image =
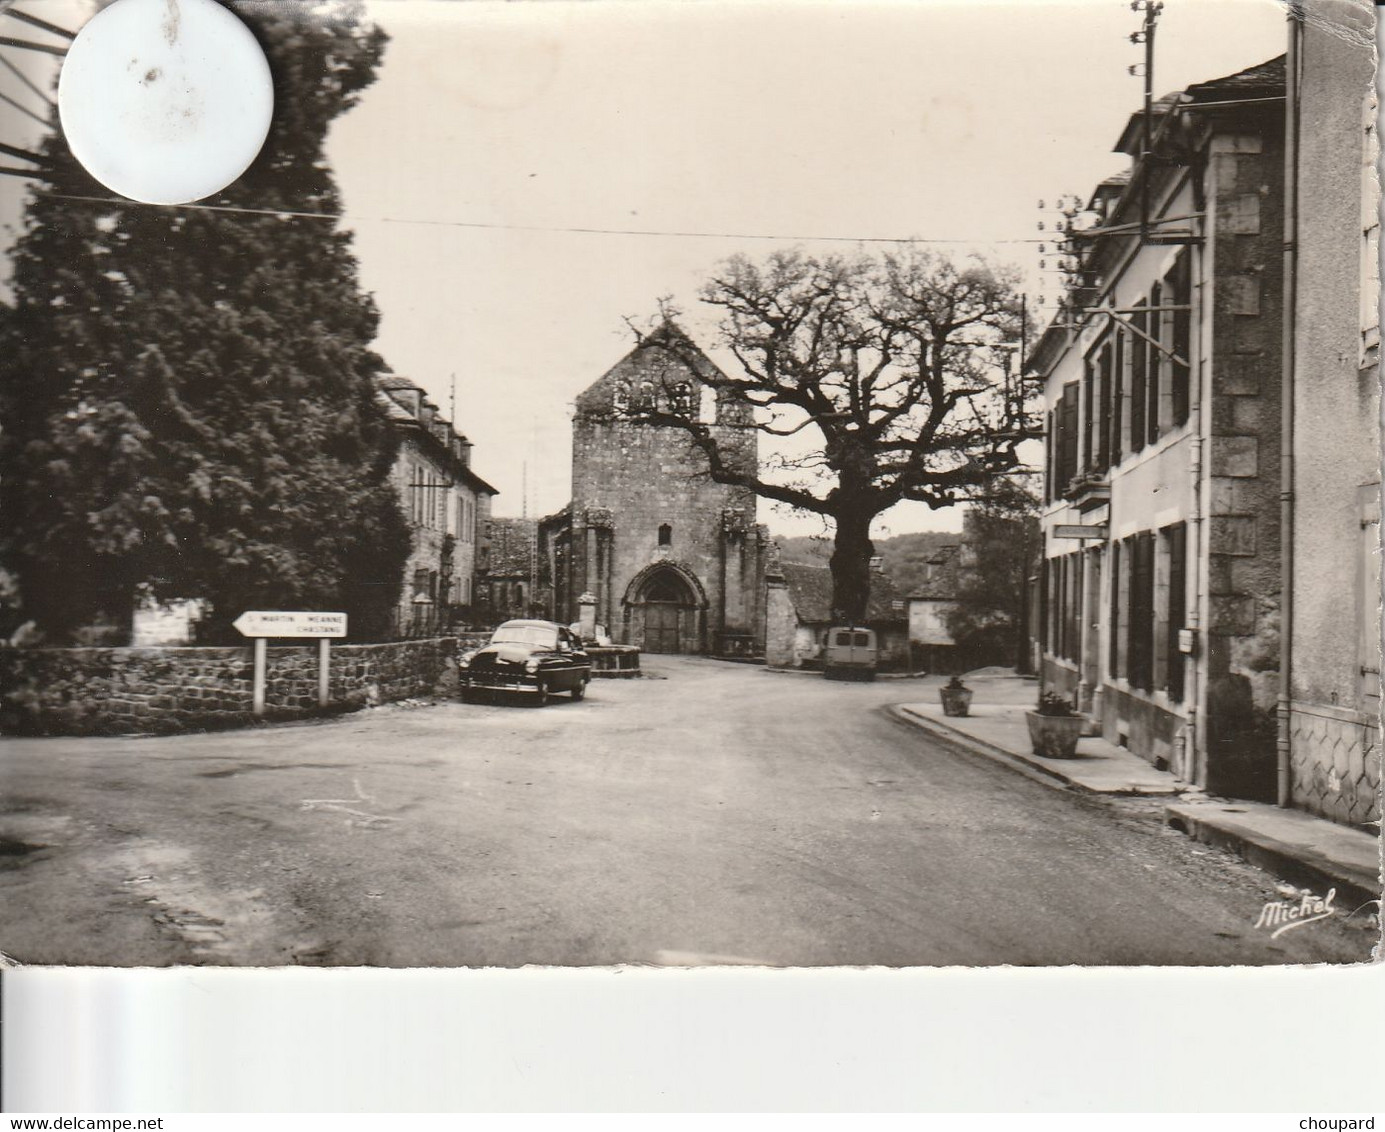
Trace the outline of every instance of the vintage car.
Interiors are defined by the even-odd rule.
[[[532,695],[539,707],[546,703],[552,692],[570,692],[573,700],[582,700],[591,677],[592,663],[576,634],[566,627],[543,620],[511,620],[500,625],[494,632],[489,643],[481,649],[463,654],[459,659],[459,681],[463,698],[469,698],[481,690],[518,692]]]

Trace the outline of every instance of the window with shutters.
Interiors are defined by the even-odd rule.
[[[1155,637],[1154,578],[1154,540],[1151,532],[1143,532],[1126,541],[1130,562],[1128,614],[1128,678],[1132,688],[1148,691],[1153,687],[1152,674]]]

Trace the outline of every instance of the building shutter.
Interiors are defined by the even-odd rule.
[[[1099,392],[1099,450],[1095,467],[1101,470],[1108,468],[1111,464],[1112,374],[1112,359],[1113,343],[1109,338],[1100,351],[1098,370]]]
[[[1108,667],[1111,677],[1116,678],[1124,675],[1121,660],[1120,635],[1124,627],[1122,613],[1122,584],[1123,548],[1121,543],[1112,541],[1110,551],[1110,609],[1108,646],[1109,650]]]
[[[1060,452],[1059,485],[1059,493],[1064,494],[1068,485],[1075,477],[1077,473],[1078,413],[1077,385],[1070,385],[1065,390],[1061,404],[1062,421],[1060,429],[1063,442]]]
[[[1141,451],[1145,445],[1146,433],[1147,367],[1149,350],[1147,341],[1136,333],[1132,345],[1132,359],[1130,401],[1130,452],[1135,453]],[[1131,322],[1137,332],[1150,333],[1150,317],[1147,311],[1139,310],[1131,316]],[[1134,305],[1141,308],[1146,304],[1142,301]]]
[[[1173,269],[1165,279],[1165,302],[1180,308],[1171,313],[1172,336],[1170,345],[1174,353],[1189,364],[1184,364],[1170,359],[1171,375],[1171,411],[1173,428],[1187,422],[1189,414],[1190,388],[1190,364],[1192,359],[1191,308],[1190,261],[1186,252],[1180,252]]]
[[[1182,523],[1166,528],[1168,556],[1168,615],[1165,646],[1165,671],[1166,689],[1172,702],[1182,702],[1184,694],[1184,656],[1179,649],[1178,637],[1186,619],[1186,527]]]
[[[1152,668],[1154,637],[1154,543],[1152,532],[1142,532],[1130,540],[1132,550],[1129,613],[1129,679],[1132,687],[1147,691],[1152,690]]]
[[[1155,342],[1142,342],[1148,359],[1146,369],[1146,407],[1145,418],[1147,443],[1153,445],[1160,437],[1160,425],[1162,382],[1166,368],[1166,358],[1158,345],[1167,346],[1172,334],[1165,331],[1172,326],[1163,309],[1164,290],[1157,282],[1151,290],[1150,305],[1154,309],[1149,315],[1149,331]]]

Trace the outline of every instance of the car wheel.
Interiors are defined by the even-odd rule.
[[[571,697],[574,701],[581,701],[585,695],[587,683],[586,679],[582,679],[572,688]]]

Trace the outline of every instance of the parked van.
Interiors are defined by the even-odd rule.
[[[866,628],[846,626],[828,628],[823,655],[824,676],[828,679],[848,679],[873,680],[876,676],[878,661],[878,646],[875,631]]]

